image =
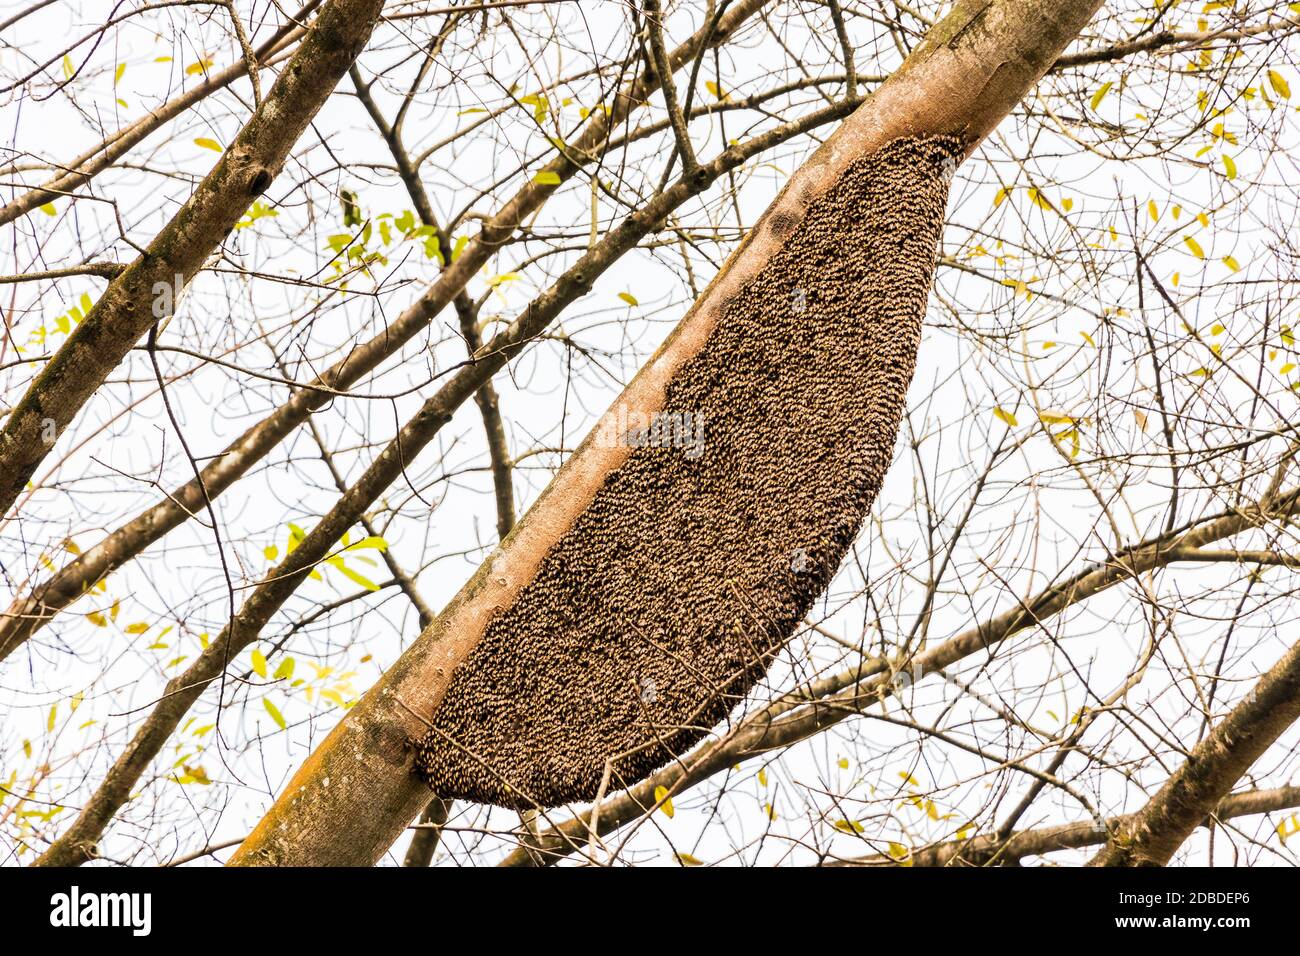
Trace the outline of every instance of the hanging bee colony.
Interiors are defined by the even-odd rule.
[[[633,448],[565,534],[553,545],[515,602],[495,618],[459,668],[415,749],[415,771],[440,796],[514,807],[548,806],[595,797],[609,760],[611,789],[626,787],[686,751],[721,721],[757,682],[832,578],[869,512],[891,459],[916,355],[958,141],[937,138],[895,141],[850,164],[832,187],[814,201],[760,272],[726,302],[708,340],[670,382],[660,420],[695,423],[691,442],[628,439]]]

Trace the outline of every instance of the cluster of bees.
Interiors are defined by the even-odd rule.
[[[890,463],[919,340],[947,198],[947,179],[961,144],[946,138],[896,141],[849,166],[832,188],[812,202],[761,272],[724,304],[716,326],[701,351],[682,367],[667,389],[665,412],[702,415],[709,425],[705,453],[690,458],[674,447],[637,446],[543,560],[537,573],[457,669],[427,733],[415,746],[415,770],[439,796],[520,808],[592,799],[608,771],[607,791],[629,786],[688,749],[727,718],[809,613],[857,535]]]

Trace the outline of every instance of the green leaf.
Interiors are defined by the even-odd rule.
[[[277,707],[268,699],[264,697],[263,702],[266,710],[279,727],[283,730],[287,727],[285,719]]]
[[[287,680],[292,679],[295,669],[295,660],[291,657],[285,657],[278,666],[273,675],[274,679]]]
[[[544,170],[537,173],[533,178],[533,182],[542,185],[559,185],[561,181],[560,176],[556,172],[549,170]]]

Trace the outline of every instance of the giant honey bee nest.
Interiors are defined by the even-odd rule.
[[[454,676],[415,754],[415,770],[439,796],[515,807],[548,806],[595,797],[610,759],[612,788],[628,786],[685,751],[724,719],[760,676],[828,584],[867,515],[890,462],[918,345],[957,143],[955,139],[897,140],[849,166],[835,185],[815,201],[760,273],[727,301],[706,343],[668,385],[661,431],[642,437],[569,530],[556,542],[514,604],[494,619]]]

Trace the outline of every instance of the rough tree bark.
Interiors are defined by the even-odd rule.
[[[183,288],[196,274],[257,197],[271,185],[295,143],[365,45],[379,18],[384,0],[332,0],[323,9],[271,91],[202,183],[143,253],[113,281],[13,409],[0,433],[0,516],[6,514],[67,425],[141,337],[158,322],[172,315]]]
[[[603,446],[589,438],[568,462],[503,545],[298,770],[271,809],[231,859],[231,865],[371,865],[380,858],[428,799],[428,791],[410,772],[409,742],[425,730],[416,714],[431,713],[447,686],[454,668],[476,644],[493,615],[513,602],[552,545],[567,531],[629,449]],[[668,340],[608,412],[606,422],[621,409],[650,414],[662,406],[667,381],[703,345],[723,303],[762,269],[808,206],[839,178],[848,164],[903,136],[959,135],[973,149],[1037,81],[1100,6],[1100,0],[960,0],[897,71],[836,132],[793,177]]]

